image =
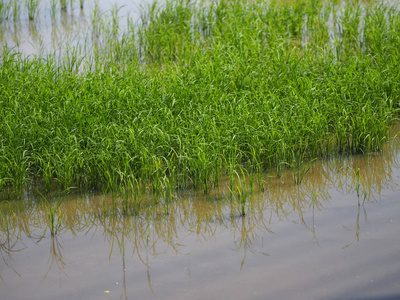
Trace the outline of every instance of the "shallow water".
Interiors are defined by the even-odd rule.
[[[141,22],[141,15],[145,9],[154,2],[161,3],[165,1],[141,0],[84,0],[82,9],[78,0],[66,0],[67,6],[65,10],[61,10],[60,1],[56,0],[29,0],[38,2],[38,8],[36,16],[33,20],[29,19],[26,1],[20,0],[2,0],[4,8],[0,10],[0,46],[6,46],[27,56],[40,56],[53,55],[60,60],[64,54],[68,56],[90,56],[94,48],[103,49],[114,37],[110,37],[113,25],[113,17],[116,21],[118,38],[122,36],[130,26]],[[380,0],[379,2],[395,7],[400,3],[396,0]],[[330,44],[334,48],[334,33],[330,30]],[[306,44],[309,36],[304,32],[303,40]],[[17,11],[14,15],[15,3],[19,3]],[[329,20],[329,26],[333,26],[333,21]],[[54,10],[52,3],[56,4]]]
[[[121,34],[127,27],[128,16],[135,22],[139,21],[141,9],[152,1],[136,0],[84,0],[83,8],[80,7],[80,2],[76,0],[66,0],[67,4],[66,10],[61,10],[59,1],[55,1],[56,5],[56,10],[52,9],[52,0],[38,0],[39,5],[37,16],[31,21],[28,16],[28,11],[25,1],[17,0],[3,0],[6,6],[11,5],[2,15],[0,9],[0,45],[5,45],[26,55],[31,55],[44,56],[48,54],[54,55],[60,55],[60,53],[68,53],[65,47],[69,46],[69,51],[75,50],[80,54],[89,53],[94,44],[95,35],[107,35],[101,30],[108,30],[112,21],[112,11],[115,10],[118,24],[118,30]],[[14,1],[20,3],[17,17],[14,17]]]
[[[121,199],[90,194],[53,199],[46,205],[33,197],[1,204],[0,296],[1,300],[16,299],[181,299],[329,299],[400,299],[400,190],[399,140],[394,140],[381,152],[365,156],[337,157],[313,163],[301,184],[295,185],[291,171],[283,172],[279,178],[274,174],[266,175],[251,187],[251,179],[241,186],[248,191],[246,216],[240,216],[239,200],[230,195],[227,182],[205,195],[201,192],[190,191],[175,194],[174,200],[167,201],[161,197],[144,197],[147,206],[134,215],[122,214]],[[56,200],[60,201],[57,236],[51,237],[47,211]]]

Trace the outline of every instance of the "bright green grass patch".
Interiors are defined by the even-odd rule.
[[[112,191],[139,186],[150,186],[156,192],[166,189],[195,187],[207,190],[217,185],[220,176],[235,172],[260,172],[285,166],[296,168],[303,162],[313,158],[340,153],[348,154],[379,150],[398,114],[400,87],[400,15],[396,9],[377,4],[354,4],[343,7],[317,1],[303,1],[288,3],[253,1],[219,1],[206,4],[179,1],[160,6],[155,4],[144,11],[142,21],[137,27],[133,26],[120,38],[110,37],[106,48],[95,50],[90,58],[82,59],[71,54],[60,62],[52,58],[24,57],[5,48],[2,53],[0,69],[0,187],[4,191],[20,191],[29,184],[38,183],[47,189],[77,187]]]

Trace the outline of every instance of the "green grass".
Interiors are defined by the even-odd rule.
[[[60,0],[60,4],[61,10],[66,10],[67,8],[67,0]]]
[[[24,201],[0,201],[0,254],[14,252],[24,249],[27,238],[38,243],[51,237],[81,234],[88,235],[91,230],[105,234],[105,238],[121,238],[123,228],[132,233],[132,244],[148,244],[150,234],[156,234],[154,241],[167,241],[166,236],[175,246],[177,232],[182,228],[189,228],[189,234],[194,234],[204,239],[215,238],[215,230],[211,227],[216,225],[231,229],[245,221],[249,226],[242,234],[260,231],[265,232],[276,218],[281,219],[298,216],[301,224],[307,225],[312,210],[322,210],[332,199],[331,191],[334,190],[343,195],[353,195],[353,209],[361,209],[364,202],[378,199],[388,190],[396,189],[396,176],[399,163],[399,141],[394,141],[385,146],[386,154],[378,153],[343,158],[336,156],[331,159],[315,162],[310,170],[311,176],[305,178],[301,185],[292,184],[293,171],[283,171],[281,178],[264,175],[266,189],[262,192],[254,188],[251,177],[240,172],[233,174],[233,190],[229,177],[221,178],[220,187],[205,195],[200,191],[176,191],[176,201],[168,201],[167,195],[161,195],[164,205],[155,205],[160,199],[160,195],[154,195],[144,192],[139,181],[133,181],[120,195],[97,195],[93,193],[65,195],[61,197],[49,196],[45,198],[33,189],[29,190]],[[135,198],[129,197],[132,191],[140,197]],[[361,197],[356,197],[357,188]]]
[[[19,21],[21,8],[21,3],[17,0],[15,0],[11,2],[11,3],[13,10],[13,14],[12,12],[13,18],[14,23],[17,23]]]
[[[0,188],[3,192],[21,191],[28,185],[37,184],[47,190],[73,187],[106,191],[137,190],[128,186],[140,181],[142,187],[171,198],[172,189],[199,188],[207,192],[218,184],[221,176],[242,172],[248,174],[287,167],[298,170],[294,180],[300,184],[308,169],[301,165],[315,158],[341,154],[349,154],[379,150],[388,137],[389,130],[398,116],[400,81],[400,18],[398,10],[376,3],[339,6],[333,3],[316,1],[272,2],[238,0],[191,4],[185,1],[168,2],[163,6],[155,3],[142,11],[141,22],[118,34],[116,20],[94,25],[97,43],[90,57],[81,55],[79,51],[69,51],[62,61],[51,57],[25,57],[6,48],[2,50],[0,62]],[[114,8],[112,16],[118,19],[118,8]]]
[[[9,19],[10,15],[11,7],[12,3],[10,1],[6,0],[0,0],[0,24]]]
[[[30,21],[31,21],[37,18],[39,11],[38,13],[39,7],[39,0],[26,0],[26,2],[25,2],[28,13],[28,17]]]

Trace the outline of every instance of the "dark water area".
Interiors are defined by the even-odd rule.
[[[295,184],[292,171],[284,171],[280,178],[273,174],[265,174],[261,187],[250,189],[249,181],[242,186],[249,189],[245,216],[240,216],[240,202],[229,190],[227,181],[207,195],[195,191],[177,192],[171,202],[159,197],[158,204],[149,205],[133,215],[121,214],[119,198],[91,194],[53,199],[46,204],[34,198],[0,203],[0,242],[0,299],[216,299],[395,299],[400,298],[400,190],[399,140],[395,139],[380,152],[362,156],[335,157],[313,163],[301,184]],[[56,235],[52,237],[49,214],[53,206],[55,213]],[[153,203],[150,196],[140,201]]]

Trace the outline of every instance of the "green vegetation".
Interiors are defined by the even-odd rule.
[[[67,0],[60,0],[60,4],[61,10],[66,10],[67,8]]]
[[[39,0],[26,0],[26,5],[28,12],[28,16],[29,20],[33,20],[37,18],[39,6]]]
[[[268,188],[263,191],[254,187],[250,176],[235,172],[233,180],[233,191],[231,178],[222,178],[218,187],[205,196],[202,191],[177,191],[175,195],[176,199],[169,202],[165,195],[146,195],[138,189],[136,199],[130,197],[89,193],[78,195],[71,194],[60,197],[49,196],[45,198],[32,190],[27,196],[25,201],[0,201],[0,254],[25,248],[26,238],[34,239],[38,242],[46,237],[72,235],[82,232],[86,234],[92,230],[122,238],[118,228],[125,224],[127,230],[134,234],[133,242],[145,245],[149,242],[149,235],[156,233],[155,241],[173,241],[182,226],[189,232],[205,238],[212,238],[216,231],[212,228],[218,224],[225,228],[237,228],[241,235],[259,230],[263,232],[270,231],[269,227],[278,219],[289,217],[290,221],[298,216],[299,224],[310,222],[310,209],[323,211],[325,206],[330,204],[337,196],[332,197],[331,193],[334,189],[342,195],[351,195],[355,201],[350,201],[355,211],[362,208],[364,201],[376,201],[389,190],[396,189],[396,175],[398,171],[400,145],[397,141],[385,144],[385,153],[376,153],[363,156],[335,157],[329,160],[321,160],[314,163],[309,174],[300,185],[293,184],[293,170],[285,170],[280,177],[264,175],[264,185]],[[359,190],[361,198],[356,195],[358,183],[362,185]],[[245,219],[248,226],[244,229],[240,224]],[[160,204],[160,198],[165,200]]]
[[[207,192],[219,184],[220,177],[277,170],[278,176],[285,167],[296,169],[295,183],[300,184],[309,167],[302,166],[311,159],[336,154],[349,154],[379,150],[388,137],[389,129],[398,116],[400,85],[400,21],[399,11],[386,5],[352,3],[342,6],[333,3],[316,1],[276,2],[222,0],[204,4],[177,1],[151,5],[142,11],[139,25],[130,24],[125,32],[118,34],[118,8],[113,9],[113,20],[108,24],[93,23],[93,53],[84,56],[73,45],[62,60],[54,56],[26,57],[4,47],[0,61],[0,188],[3,192],[20,191],[32,184],[47,189],[72,187],[129,193],[148,187],[150,191],[172,197],[173,189],[200,188]],[[243,213],[247,199],[240,194]],[[238,193],[243,190],[238,186],[232,189]]]
[[[4,0],[0,0],[0,25],[3,21],[8,20],[10,12],[11,5],[12,4]]]
[[[21,8],[21,3],[18,1],[14,1],[12,2],[13,14],[13,20],[15,23],[19,21]]]

